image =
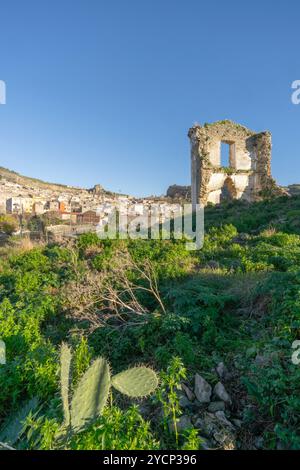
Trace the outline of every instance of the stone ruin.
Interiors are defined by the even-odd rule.
[[[264,132],[256,133],[239,124],[227,120],[203,125],[194,125],[189,131],[188,135],[191,142],[192,203],[205,206],[209,203],[217,204],[224,200],[239,199],[244,199],[250,202],[261,199],[266,196],[279,196],[287,193],[283,189],[277,186],[271,175],[271,132]],[[229,148],[229,159],[228,166],[221,166],[221,143],[227,144]]]

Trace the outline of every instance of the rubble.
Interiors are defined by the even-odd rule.
[[[212,391],[212,388],[204,378],[198,374],[196,374],[195,377],[195,385],[194,392],[197,399],[200,403],[209,403]]]

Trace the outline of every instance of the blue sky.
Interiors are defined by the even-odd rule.
[[[273,174],[280,184],[300,183],[300,141],[299,137],[300,107],[291,103],[291,83],[300,77],[299,39],[300,4],[297,0],[281,1],[267,0],[243,2],[239,1],[163,0],[115,0],[111,2],[99,0],[4,0],[0,7],[0,79],[7,83],[7,104],[0,107],[0,165],[27,175],[50,181],[89,187],[98,182],[108,189],[139,195],[162,194],[171,183],[190,184],[190,162],[187,130],[195,122],[203,123],[229,118],[258,131],[269,130],[273,133]]]

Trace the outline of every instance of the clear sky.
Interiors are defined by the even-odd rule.
[[[7,83],[7,105],[0,105],[0,165],[27,175],[51,181],[88,187],[98,183],[109,189],[139,195],[162,194],[170,184],[190,184],[190,161],[187,131],[195,122],[201,123],[230,118],[257,131],[270,130],[273,135],[273,174],[280,184],[300,183],[300,107],[291,103],[291,83],[300,78],[300,0],[281,1],[194,0],[4,0],[0,4],[0,79]]]

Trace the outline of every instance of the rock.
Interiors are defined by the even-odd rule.
[[[263,449],[264,443],[264,438],[261,436],[257,436],[254,441],[254,446],[255,444],[256,449]]]
[[[223,362],[221,362],[217,365],[216,370],[218,375],[220,379],[225,379],[228,372],[226,367],[225,366]]]
[[[190,402],[190,404],[188,408],[189,412],[194,413],[198,413],[199,411],[199,407],[200,409],[202,405],[196,400],[194,402]]]
[[[232,424],[227,419],[222,411],[219,411],[214,414],[206,412],[204,413],[203,418],[199,417],[194,424],[195,428],[199,429],[200,433],[205,436],[209,438],[214,438],[216,442],[222,446],[227,449],[231,449],[235,448],[235,439],[234,428]]]
[[[209,437],[213,437],[217,443],[221,445],[223,449],[232,450],[236,447],[235,441],[234,426],[227,419],[223,411],[219,411],[214,414],[206,413],[204,420],[205,427],[203,431],[209,435]]]
[[[99,184],[96,184],[90,191],[94,192],[93,193],[93,194],[98,195],[102,194],[104,191],[103,187]]]
[[[191,195],[191,186],[182,186],[174,184],[174,185],[169,186],[169,187],[167,190],[166,196],[172,198],[179,198],[190,199]]]
[[[203,430],[205,426],[204,420],[203,419],[198,417],[195,421],[194,424],[194,426],[198,429]]]
[[[238,419],[232,419],[233,424],[237,427],[240,428],[242,427],[242,421]]]
[[[222,401],[214,401],[216,402],[211,402],[209,406],[208,407],[208,411],[212,413],[214,413],[218,411],[224,411],[225,409],[225,403]]]
[[[205,413],[204,416],[203,423],[203,427],[202,429],[205,434],[210,437],[213,436],[213,433],[218,431],[219,427],[218,422],[214,415],[214,414],[209,413]]]
[[[234,430],[234,426],[233,425],[226,417],[224,413],[224,411],[217,411],[215,414],[215,415],[218,419],[224,426],[232,429],[233,430]]]
[[[215,386],[213,392],[216,397],[220,400],[230,404],[231,403],[231,399],[224,386],[221,382],[218,382]]]
[[[223,444],[226,440],[227,436],[225,432],[222,431],[218,431],[213,434],[214,439],[220,444]]]
[[[180,432],[193,427],[192,424],[191,419],[190,417],[186,415],[182,415],[177,422],[177,431]],[[169,424],[169,430],[174,433],[175,429],[173,421],[170,421]]]
[[[186,385],[183,383],[182,382],[181,387],[183,391],[186,395],[189,401],[194,401],[195,399],[195,395],[191,389]]]
[[[217,442],[221,445],[223,449],[228,450],[234,450],[236,447],[235,440],[235,436],[225,430],[221,430],[214,433],[213,436],[216,441]]]
[[[212,388],[206,380],[198,374],[196,374],[195,377],[195,387],[194,391],[196,397],[200,403],[209,403],[210,401],[211,394],[212,390]]]
[[[180,394],[179,400],[179,404],[181,408],[190,408],[192,404],[186,396],[182,394],[181,396]]]
[[[202,436],[199,436],[200,442],[200,448],[204,450],[211,450],[213,446],[211,442],[207,439]]]

